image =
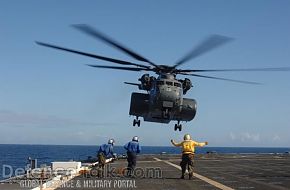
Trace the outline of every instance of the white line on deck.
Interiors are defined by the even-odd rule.
[[[224,185],[220,183],[206,177],[196,173],[193,173],[193,176],[210,184],[220,189],[225,190],[234,190],[234,189]],[[157,161],[161,161],[178,169],[181,170],[181,167],[168,161],[162,160],[157,158],[153,158]]]

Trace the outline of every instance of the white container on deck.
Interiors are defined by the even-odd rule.
[[[72,174],[76,174],[81,168],[81,162],[69,161],[67,162],[52,162],[52,169],[54,172],[61,171],[68,171]]]

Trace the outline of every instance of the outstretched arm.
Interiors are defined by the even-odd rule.
[[[181,143],[177,143],[173,140],[171,140],[171,143],[175,146],[181,146],[183,144]]]
[[[198,142],[194,142],[195,147],[196,146],[198,146],[202,147],[203,146],[208,145],[208,142],[204,142],[200,143]]]

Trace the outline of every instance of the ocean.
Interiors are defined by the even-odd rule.
[[[83,160],[87,159],[89,155],[90,156],[95,156],[99,146],[71,145],[20,145],[0,144],[0,179],[3,179],[3,176],[8,176],[6,175],[11,171],[7,170],[8,166],[13,168],[12,172],[13,171],[18,168],[24,168],[27,163],[27,157],[36,158],[38,162],[38,167],[42,164],[49,165],[53,161]],[[204,153],[212,151],[216,151],[218,153],[285,153],[286,151],[290,151],[290,148],[272,148],[238,147],[208,147],[198,148],[197,146],[196,153]],[[180,154],[180,148],[174,147],[142,146],[142,154],[159,154],[162,152],[173,154]],[[125,151],[122,146],[115,146],[114,151],[118,154],[125,154]]]

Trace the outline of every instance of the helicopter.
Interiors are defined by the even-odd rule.
[[[186,98],[184,97],[193,86],[191,81],[189,78],[179,79],[175,76],[180,75],[197,77],[249,84],[262,84],[255,82],[247,81],[216,77],[197,74],[194,73],[212,72],[261,71],[289,71],[290,67],[268,68],[225,69],[179,69],[180,66],[191,60],[225,44],[232,41],[234,38],[218,35],[211,35],[178,60],[173,66],[165,65],[160,65],[153,62],[137,53],[90,26],[85,24],[71,25],[76,29],[113,47],[119,50],[140,62],[144,64],[112,58],[58,46],[52,44],[35,41],[38,45],[73,53],[113,63],[121,65],[120,66],[98,65],[87,64],[88,66],[96,68],[111,69],[141,72],[139,71],[151,72],[155,73],[155,76],[151,76],[147,73],[144,74],[138,79],[139,83],[125,82],[125,84],[137,86],[139,90],[147,91],[146,93],[132,92],[131,97],[129,115],[134,116],[133,125],[140,127],[140,121],[139,117],[143,117],[143,120],[149,122],[164,123],[168,123],[171,121],[177,121],[174,127],[175,132],[176,130],[182,131],[182,126],[180,122],[188,122],[194,119],[197,111],[197,103],[195,99]]]

